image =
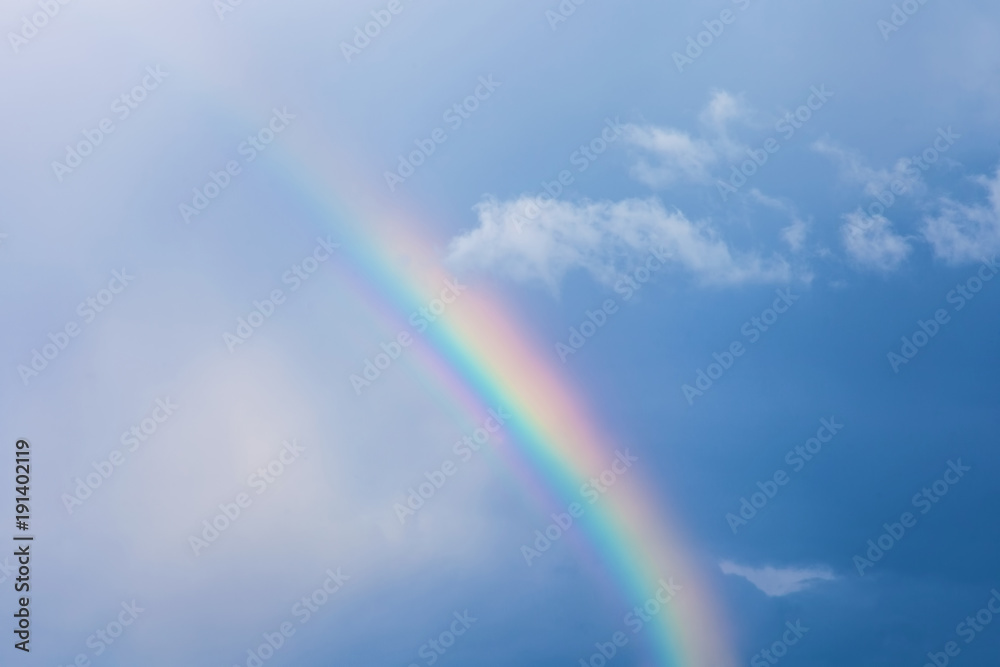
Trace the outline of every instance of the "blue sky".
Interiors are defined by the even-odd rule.
[[[33,514],[37,533],[32,654],[4,645],[2,664],[69,665],[80,655],[96,665],[247,665],[247,654],[288,621],[298,628],[264,665],[428,665],[426,643],[450,627],[468,629],[435,665],[577,665],[619,626],[626,604],[597,564],[567,540],[527,569],[516,548],[551,512],[489,446],[421,511],[420,521],[401,527],[391,508],[478,423],[434,393],[415,361],[404,359],[360,397],[348,379],[398,330],[334,265],[358,248],[329,245],[364,232],[365,219],[330,219],[303,199],[286,164],[303,153],[328,166],[326,187],[347,201],[359,191],[384,211],[400,211],[437,250],[434,260],[469,288],[500,294],[562,379],[582,396],[593,420],[640,456],[653,501],[672,513],[718,600],[720,641],[730,641],[733,664],[827,666],[923,665],[954,641],[954,664],[987,665],[1000,647],[1000,626],[974,619],[1000,587],[995,515],[1000,280],[994,280],[1000,244],[1000,11],[994,3],[726,0],[667,3],[588,0],[558,21],[560,2],[293,2],[184,0],[162,5],[14,1],[2,11],[0,174],[0,298],[4,307],[0,414],[4,442],[27,438],[34,444]],[[254,336],[231,353],[220,340],[278,287],[287,298]],[[195,554],[189,537],[242,494],[250,501],[220,538]],[[572,355],[558,348],[608,298],[620,308]],[[117,448],[125,460],[78,506],[64,499]],[[144,609],[113,644],[92,639],[122,614],[123,604]],[[212,184],[220,193],[186,224],[181,204],[200,207],[191,190]],[[788,636],[788,624],[809,629],[780,659],[761,654]],[[650,653],[634,644],[607,664],[649,667]],[[329,599],[304,621],[296,602],[326,585]],[[399,159],[431,141],[435,150],[403,177]],[[68,344],[32,375],[32,355],[52,340]],[[374,14],[387,24],[362,48],[353,40]],[[626,288],[625,277],[644,277],[654,250],[663,256],[640,289]],[[12,582],[0,557],[4,609],[14,609]],[[243,142],[266,127],[275,140],[259,150]],[[73,167],[66,145],[98,144]],[[135,428],[147,438],[130,452],[121,435]],[[273,461],[277,475],[247,478]],[[307,266],[296,289],[291,267]],[[13,487],[12,464],[0,476]]]

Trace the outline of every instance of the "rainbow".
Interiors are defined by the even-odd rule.
[[[552,368],[552,354],[541,355],[539,346],[496,296],[479,287],[468,291],[414,345],[421,366],[432,382],[463,410],[480,421],[490,407],[502,406],[515,415],[508,424],[503,457],[532,483],[554,511],[564,511],[570,502],[578,501],[580,484],[608,467],[621,445],[604,436],[585,412],[584,406]],[[642,489],[641,473],[631,472],[626,483],[617,484],[580,519],[587,543],[631,610],[653,597],[661,579],[672,579],[683,588],[637,635],[621,626],[579,648],[583,659],[593,652],[595,642],[608,640],[613,631],[625,630],[631,645],[640,645],[651,666],[727,667],[735,663],[729,650],[728,631],[712,601],[714,597],[683,547],[687,542],[654,495]],[[311,143],[306,150],[285,146],[266,160],[276,181],[290,190],[341,245],[340,271],[376,310],[399,326],[402,316],[429,302],[451,276],[441,266],[441,248],[416,233],[428,231],[409,216],[392,210],[389,192],[370,193],[344,185],[355,180],[344,166],[340,171],[320,156],[337,154],[337,150],[317,147],[318,134],[302,133]],[[352,192],[350,206],[331,193],[335,186],[339,192]],[[397,260],[404,256],[414,259],[404,267]]]

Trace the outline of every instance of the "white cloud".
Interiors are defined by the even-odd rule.
[[[712,95],[710,102],[700,115],[699,120],[703,127],[712,135],[711,140],[717,151],[730,159],[742,157],[746,146],[737,141],[733,140],[729,137],[729,125],[735,121],[748,120],[749,110],[741,97],[734,96],[725,91],[715,90]]]
[[[753,188],[750,192],[751,198],[758,203],[771,208],[792,214],[794,211],[792,205],[781,199],[766,195],[757,188]]]
[[[860,154],[842,148],[828,141],[819,140],[813,144],[813,149],[838,163],[842,178],[851,183],[861,186],[867,196],[876,197],[889,189],[894,182],[898,192],[909,193],[915,192],[922,183],[919,168],[911,165],[910,160],[905,158],[897,160],[891,169],[875,169],[869,166]]]
[[[793,252],[797,252],[801,251],[804,245],[807,234],[807,226],[805,222],[797,218],[789,225],[781,230],[782,239],[787,243]]]
[[[975,180],[987,190],[989,203],[985,206],[967,206],[946,199],[942,201],[943,210],[939,216],[925,219],[923,230],[924,237],[932,246],[936,256],[954,264],[979,260],[986,256],[1000,251],[1000,168],[992,178],[980,177]]]
[[[638,159],[632,170],[633,177],[652,188],[663,188],[682,180],[697,182],[711,182],[710,169],[722,158],[732,158],[741,154],[743,146],[729,137],[728,128],[729,124],[746,116],[746,110],[741,100],[724,91],[715,91],[710,101],[699,117],[703,132],[703,138],[694,138],[688,133],[672,128],[626,125],[625,141],[646,154]]]
[[[769,597],[779,597],[789,595],[806,589],[816,582],[834,580],[836,576],[826,567],[802,568],[774,568],[769,566],[762,568],[754,568],[738,565],[729,561],[724,561],[719,564],[723,574],[740,576],[746,579]]]
[[[882,215],[871,216],[859,210],[845,216],[846,223],[841,227],[842,238],[848,253],[855,262],[865,268],[889,272],[898,268],[913,249],[907,240],[893,231],[891,222]]]
[[[803,249],[808,232],[808,225],[798,215],[794,207],[782,200],[765,195],[759,189],[753,188],[750,193],[753,200],[763,205],[786,213],[791,219],[791,223],[781,230],[781,237],[793,252],[798,253]]]
[[[639,181],[653,188],[662,188],[684,178],[694,181],[710,181],[709,169],[717,160],[717,153],[706,141],[693,139],[687,134],[678,130],[650,126],[640,127],[629,124],[626,128],[625,141],[655,155],[658,160],[653,165],[646,159],[640,158],[633,167],[632,174]]]
[[[710,101],[699,117],[702,124],[720,134],[725,134],[727,123],[742,116],[746,113],[741,99],[721,90],[714,90]]]
[[[572,269],[585,269],[599,282],[609,286],[614,284],[621,273],[646,260],[651,250],[662,248],[672,264],[692,274],[703,284],[723,285],[750,282],[784,282],[790,279],[790,269],[786,261],[778,255],[765,259],[755,253],[733,251],[711,226],[690,222],[681,211],[668,212],[658,201],[651,199],[573,203],[557,201],[545,202],[537,197],[523,197],[512,201],[483,200],[476,208],[480,223],[478,228],[453,239],[449,248],[448,260],[458,270],[483,269],[503,274],[518,281],[541,281],[555,292],[563,276]]]

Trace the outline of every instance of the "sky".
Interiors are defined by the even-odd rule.
[[[4,665],[453,666],[732,667],[993,664],[1000,645],[1000,541],[995,533],[1000,336],[1000,9],[994,2],[723,0],[655,3],[644,0],[435,1],[181,0],[170,2],[11,0],[0,11],[0,305],[0,429],[7,546],[0,551]],[[30,443],[30,652],[16,649],[15,470],[16,441]],[[678,592],[636,633],[627,614],[676,583]],[[587,515],[544,536],[577,502]]]

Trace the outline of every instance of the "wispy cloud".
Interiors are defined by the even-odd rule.
[[[626,127],[625,142],[640,150],[639,155],[632,169],[633,177],[652,188],[664,188],[681,181],[706,183],[711,181],[711,168],[724,158],[731,158],[741,153],[743,146],[729,136],[729,127],[732,122],[745,118],[747,111],[741,99],[725,91],[715,91],[706,107],[699,116],[702,137],[697,137],[678,129],[666,127],[630,125]]]
[[[709,143],[700,139],[694,139],[687,133],[670,128],[628,125],[626,129],[625,138],[626,142],[643,150],[647,155],[638,159],[632,170],[633,177],[652,188],[663,188],[683,179],[699,182],[710,181],[710,167],[719,160],[717,153]]]
[[[476,206],[480,227],[451,240],[448,261],[458,270],[489,270],[519,281],[540,281],[555,291],[568,270],[582,269],[590,273],[597,282],[610,285],[637,263],[646,259],[652,249],[662,249],[673,265],[691,274],[702,284],[721,285],[755,282],[787,282],[791,277],[790,265],[779,255],[764,257],[754,252],[733,250],[709,224],[692,222],[680,211],[667,211],[656,199],[628,199],[617,202],[546,202],[533,196],[502,202],[490,197]]]
[[[781,597],[801,591],[820,581],[830,581],[836,578],[832,571],[825,567],[801,568],[777,568],[771,567],[755,568],[738,565],[729,561],[722,561],[719,567],[724,574],[738,576],[744,578],[768,596],[773,597]]]
[[[923,235],[933,248],[935,255],[949,263],[955,264],[980,260],[985,256],[1000,251],[1000,167],[993,177],[979,176],[974,180],[987,190],[988,205],[964,205],[948,199],[941,200],[941,212],[938,216],[925,218],[923,228]]]
[[[847,182],[861,187],[867,196],[876,197],[896,184],[894,192],[915,192],[923,185],[919,169],[911,164],[910,160],[905,158],[897,160],[890,169],[878,169],[871,167],[859,153],[845,149],[828,140],[819,140],[812,145],[815,151],[828,157],[838,164],[841,177]]]
[[[895,270],[906,260],[912,249],[910,243],[903,237],[893,231],[892,223],[882,215],[871,216],[859,210],[845,216],[846,223],[840,228],[844,244],[850,258],[863,268],[887,272]]]
[[[781,238],[793,252],[798,253],[803,249],[808,233],[808,224],[800,218],[794,206],[782,200],[765,195],[759,189],[753,188],[750,193],[753,200],[760,204],[786,213],[791,220],[790,224],[781,230]]]

